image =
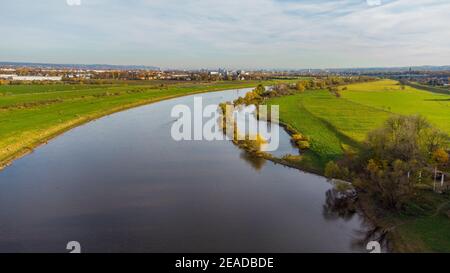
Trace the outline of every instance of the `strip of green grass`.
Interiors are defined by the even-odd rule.
[[[24,94],[37,93],[56,92],[76,90],[92,89],[97,88],[103,88],[106,86],[98,85],[91,85],[69,84],[53,84],[43,85],[33,84],[31,85],[25,84],[21,85],[0,85],[0,95],[11,95]]]

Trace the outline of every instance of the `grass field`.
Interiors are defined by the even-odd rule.
[[[329,161],[338,158],[348,147],[358,149],[368,132],[380,126],[390,115],[401,114],[420,114],[426,117],[433,123],[444,131],[450,134],[450,96],[418,90],[407,86],[403,91],[396,81],[386,80],[373,82],[348,85],[346,90],[341,92],[340,98],[325,90],[313,91],[307,91],[301,94],[270,99],[267,104],[280,105],[280,117],[281,121],[292,126],[297,130],[311,138],[311,149],[304,156],[304,164],[319,170],[323,170],[325,164]]]
[[[421,90],[406,86],[402,91],[396,81],[386,80],[371,83],[348,85],[348,91],[342,92],[343,98],[355,103],[362,104],[379,110],[408,115],[415,114],[420,114],[426,117],[438,127],[450,134],[450,94],[439,94]]]
[[[311,149],[303,154],[301,166],[322,173],[326,163],[343,155],[345,149],[358,149],[368,132],[380,126],[390,115],[401,114],[409,115],[418,114],[425,116],[435,125],[444,131],[450,134],[450,95],[434,93],[420,90],[405,86],[404,90],[396,81],[388,80],[382,80],[374,82],[348,85],[345,90],[340,90],[340,98],[326,90],[314,91],[307,91],[301,94],[270,99],[267,104],[280,105],[280,120],[284,123],[292,126],[298,131],[311,138]],[[447,197],[431,193],[425,195],[429,200],[415,204],[416,207],[425,206],[409,215],[394,215],[386,220],[389,225],[398,225],[395,234],[395,250],[403,252],[450,252],[450,221],[447,215],[450,210]]]
[[[403,243],[400,249],[404,252],[427,252],[446,253],[450,253],[450,221],[448,216],[441,214],[433,216],[426,216],[415,219],[402,226],[400,226],[398,232]]]
[[[235,82],[194,83],[178,82],[154,82],[148,81],[139,85],[138,82],[98,85],[79,85],[63,84],[41,85],[8,85],[0,86],[0,167],[34,148],[38,145],[67,130],[81,124],[108,114],[132,107],[178,96],[210,91],[249,87],[253,87],[260,83],[255,81]],[[270,85],[278,81],[261,82]]]

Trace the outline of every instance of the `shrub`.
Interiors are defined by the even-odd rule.
[[[298,91],[301,93],[303,93],[305,90],[306,89],[304,83],[302,82],[298,82],[296,85],[297,92]]]
[[[302,140],[301,141],[297,141],[297,145],[300,149],[305,150],[310,148],[310,143],[308,141]]]
[[[294,162],[298,162],[302,160],[302,156],[298,155],[293,155],[290,154],[283,156],[282,160],[283,159],[287,161]]]
[[[303,140],[304,140],[304,136],[302,134],[298,133],[296,135],[295,133],[292,137],[292,139],[295,143],[296,142]]]
[[[325,176],[328,178],[339,178],[340,172],[340,168],[336,162],[332,161],[331,161],[327,163],[325,169]]]
[[[449,156],[447,152],[442,148],[440,148],[433,152],[433,153],[432,157],[434,162],[438,164],[439,165],[445,165],[447,164],[449,160]]]

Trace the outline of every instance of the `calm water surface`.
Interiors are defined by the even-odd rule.
[[[172,107],[177,104],[193,105],[193,95],[141,107],[112,115],[71,130],[0,172],[0,252],[64,252],[68,241],[80,241],[83,252],[340,252],[363,251],[358,242],[364,237],[365,227],[361,218],[357,215],[345,219],[325,213],[326,192],[332,187],[324,178],[264,161],[252,159],[228,141],[203,141],[175,142],[169,135],[174,118],[169,117]],[[218,103],[235,99],[249,90],[230,90],[203,94],[204,104]],[[279,153],[290,153],[295,150],[290,144],[288,135],[283,131]]]

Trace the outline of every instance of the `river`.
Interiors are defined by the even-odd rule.
[[[356,252],[365,250],[358,241],[363,238],[367,228],[362,218],[357,214],[344,218],[328,213],[324,206],[326,202],[326,192],[332,188],[325,178],[258,159],[251,158],[228,141],[174,141],[171,136],[172,119],[170,112],[173,106],[179,104],[193,105],[193,96],[187,96],[144,106],[107,116],[69,131],[15,162],[0,173],[0,252],[67,252],[66,245],[68,241],[79,241],[83,252]],[[204,104],[216,104],[243,96],[249,89],[242,89],[201,94]],[[289,143],[289,136],[283,131],[280,138],[282,153],[293,150]]]

